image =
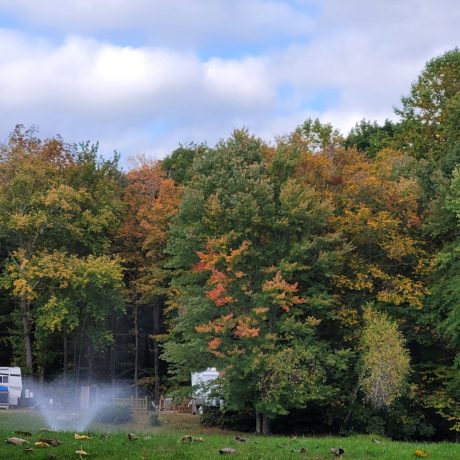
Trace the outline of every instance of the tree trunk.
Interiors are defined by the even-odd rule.
[[[94,380],[94,356],[93,347],[91,341],[89,341],[87,347],[87,355],[88,368],[87,379],[88,383],[92,383]]]
[[[45,369],[44,365],[39,365],[38,369],[39,379],[39,385],[42,386],[44,385],[45,379]]]
[[[156,407],[159,407],[160,401],[160,391],[159,358],[159,345],[157,339],[154,337],[153,341],[154,363],[154,400]],[[160,310],[158,302],[156,302],[153,307],[153,315],[154,313],[153,322],[153,332],[154,336],[159,333],[160,329],[160,317],[159,312]]]
[[[270,427],[270,420],[267,414],[262,414],[262,434],[265,435],[269,435],[271,434]]]
[[[255,415],[256,421],[256,434],[258,435],[262,434],[262,415],[260,412],[256,411]]]
[[[76,378],[76,374],[77,358],[78,338],[75,333],[72,338],[73,358],[73,375],[74,381]]]
[[[82,354],[83,342],[83,330],[81,330],[79,339],[78,354],[76,366],[76,381],[77,385],[78,385],[80,381],[81,367]]]
[[[356,401],[360,385],[360,380],[358,379],[357,383],[353,391],[349,404],[349,408],[343,420],[343,426],[345,427],[350,418],[351,417],[355,401]]]
[[[114,340],[110,346],[110,375],[112,387],[112,397],[116,397],[115,387],[116,371],[116,352],[118,332],[117,329],[117,324],[114,313],[111,316],[111,329],[113,333]]]
[[[68,340],[67,333],[66,329],[64,329],[63,338],[63,383],[66,384],[67,382],[67,378],[68,358]]]
[[[33,372],[33,360],[31,340],[31,325],[29,315],[30,311],[30,307],[27,299],[23,298],[21,301],[21,317],[23,329],[24,346],[25,360],[25,372],[27,376],[32,376]]]
[[[133,306],[134,328],[135,347],[134,348],[134,379],[135,393],[135,397],[138,398],[138,376],[139,368],[138,370],[139,352],[139,340],[138,317],[138,305],[135,303]]]
[[[116,358],[115,343],[111,345],[110,350],[110,374],[111,378],[112,386],[114,389],[115,381],[115,364]]]

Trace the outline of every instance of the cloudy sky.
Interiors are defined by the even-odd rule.
[[[244,127],[268,141],[291,131],[308,116],[331,122],[345,132],[362,118],[381,121],[393,117],[393,108],[429,59],[460,44],[460,3],[456,0],[74,0],[0,0],[0,141],[5,141],[16,123],[38,126],[42,137],[60,133],[66,141],[99,140],[104,155],[118,149],[124,159],[141,152],[159,159],[181,143],[206,142],[211,145],[237,127]]]

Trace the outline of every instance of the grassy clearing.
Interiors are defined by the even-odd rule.
[[[136,420],[133,424],[118,427],[119,431],[106,434],[94,431],[94,427],[89,428],[93,438],[83,441],[74,440],[74,432],[49,432],[37,431],[43,420],[33,414],[8,413],[0,415],[0,440],[14,435],[14,430],[32,431],[33,436],[28,439],[31,445],[40,438],[53,438],[62,441],[62,446],[34,450],[26,454],[23,447],[0,443],[0,459],[7,459],[11,460],[28,458],[43,460],[52,458],[61,459],[79,459],[75,451],[81,448],[90,454],[90,459],[112,459],[116,460],[143,459],[211,460],[219,457],[219,448],[232,447],[238,451],[228,457],[238,459],[300,459],[331,460],[335,458],[330,451],[331,447],[342,447],[345,452],[343,459],[362,460],[366,459],[401,460],[416,459],[415,449],[423,449],[429,453],[428,459],[449,460],[460,460],[460,445],[449,443],[432,444],[418,443],[402,443],[385,440],[375,443],[372,436],[355,436],[347,438],[325,437],[321,438],[301,437],[292,439],[287,437],[273,437],[263,438],[250,435],[243,435],[247,440],[244,444],[235,440],[235,433],[204,429],[199,425],[197,417],[170,414],[162,417],[163,426],[150,428]],[[203,442],[181,443],[181,437],[187,434],[203,437]],[[133,442],[129,440],[126,432],[135,431],[139,438]],[[143,428],[136,431],[131,429],[137,426]]]

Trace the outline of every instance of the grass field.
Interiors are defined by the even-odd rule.
[[[32,452],[24,452],[26,446],[0,444],[0,459],[12,460],[25,458],[47,460],[54,459],[59,460],[80,458],[75,452],[81,448],[90,454],[89,459],[125,460],[130,459],[150,459],[205,460],[219,458],[219,449],[226,447],[236,448],[236,453],[223,456],[238,459],[301,459],[330,460],[336,458],[330,451],[331,447],[340,447],[344,449],[343,459],[363,460],[368,459],[399,460],[416,459],[415,449],[422,449],[429,453],[427,458],[435,460],[460,460],[460,444],[446,443],[433,444],[395,442],[383,439],[376,443],[373,436],[356,436],[345,438],[323,437],[301,437],[293,438],[276,436],[263,438],[244,434],[247,442],[241,443],[234,438],[237,433],[213,429],[205,429],[199,425],[198,418],[188,415],[168,414],[162,415],[162,427],[149,427],[147,416],[137,416],[135,422],[115,428],[101,425],[89,427],[90,440],[76,441],[73,432],[38,431],[45,423],[35,412],[3,411],[0,415],[0,440],[14,435],[15,430],[28,431],[32,432],[32,437],[25,437],[33,448]],[[40,438],[60,439],[62,446],[36,449],[33,443]],[[189,434],[199,438],[204,438],[202,442],[194,441],[187,443],[181,442],[181,437]],[[128,439],[128,432],[135,432],[139,439],[132,441]]]

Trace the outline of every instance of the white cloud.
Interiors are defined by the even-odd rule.
[[[208,42],[211,36],[214,41],[243,43],[252,42],[260,43],[273,36],[306,37],[314,24],[310,15],[286,1],[276,0],[97,0],[74,0],[70,2],[64,2],[60,0],[14,0],[0,0],[0,13],[13,15],[30,26],[53,29],[82,35],[106,32],[134,30],[138,33],[142,33],[145,39],[153,40],[155,44],[192,48]]]
[[[266,71],[264,59],[248,58],[239,61],[216,59],[201,62],[195,54],[158,48],[142,48],[122,47],[79,37],[70,37],[57,48],[43,42],[26,45],[20,36],[0,31],[0,42],[17,52],[6,55],[0,54],[0,102],[5,109],[5,116],[0,119],[0,129],[9,131],[14,123],[37,124],[48,134],[57,132],[79,138],[90,136],[102,137],[106,145],[113,145],[113,139],[119,140],[119,148],[135,148],[135,132],[139,134],[138,148],[146,148],[148,133],[156,130],[155,125],[169,125],[177,137],[173,144],[193,139],[193,132],[203,133],[202,125],[221,132],[224,126],[237,126],[246,114],[261,111],[274,97],[273,87],[263,81]],[[150,143],[165,136],[170,138],[172,133],[150,134]],[[194,127],[197,122],[201,128]]]
[[[271,102],[275,95],[275,91],[268,77],[268,71],[266,59],[245,58],[239,61],[214,58],[204,64],[205,69],[204,82],[205,88],[211,95],[220,98],[224,98],[230,106],[235,103],[249,107],[257,105],[263,106]]]
[[[417,0],[377,2],[362,0],[286,1],[240,0],[174,0],[170,2],[126,1],[121,0],[77,1],[66,4],[52,0],[7,2],[0,0],[0,13],[8,10],[17,20],[43,28],[31,30],[0,29],[0,103],[4,109],[0,118],[0,137],[4,139],[15,123],[37,124],[45,136],[60,133],[70,141],[90,138],[99,139],[106,150],[117,149],[127,155],[145,152],[162,156],[180,143],[206,141],[211,144],[228,135],[233,128],[244,126],[268,140],[291,131],[308,116],[317,116],[345,130],[364,117],[381,121],[392,116],[392,108],[408,90],[426,61],[459,43],[460,10],[455,0]],[[123,46],[123,35],[115,42],[103,30],[128,31],[137,27],[152,38],[139,45]],[[226,40],[239,50],[238,57],[219,55],[219,47]],[[46,37],[45,28],[62,31],[63,36]],[[317,6],[315,24],[309,11],[315,2]],[[202,53],[202,47],[211,49],[215,45],[215,53]],[[262,45],[255,54],[253,46],[256,42]]]

